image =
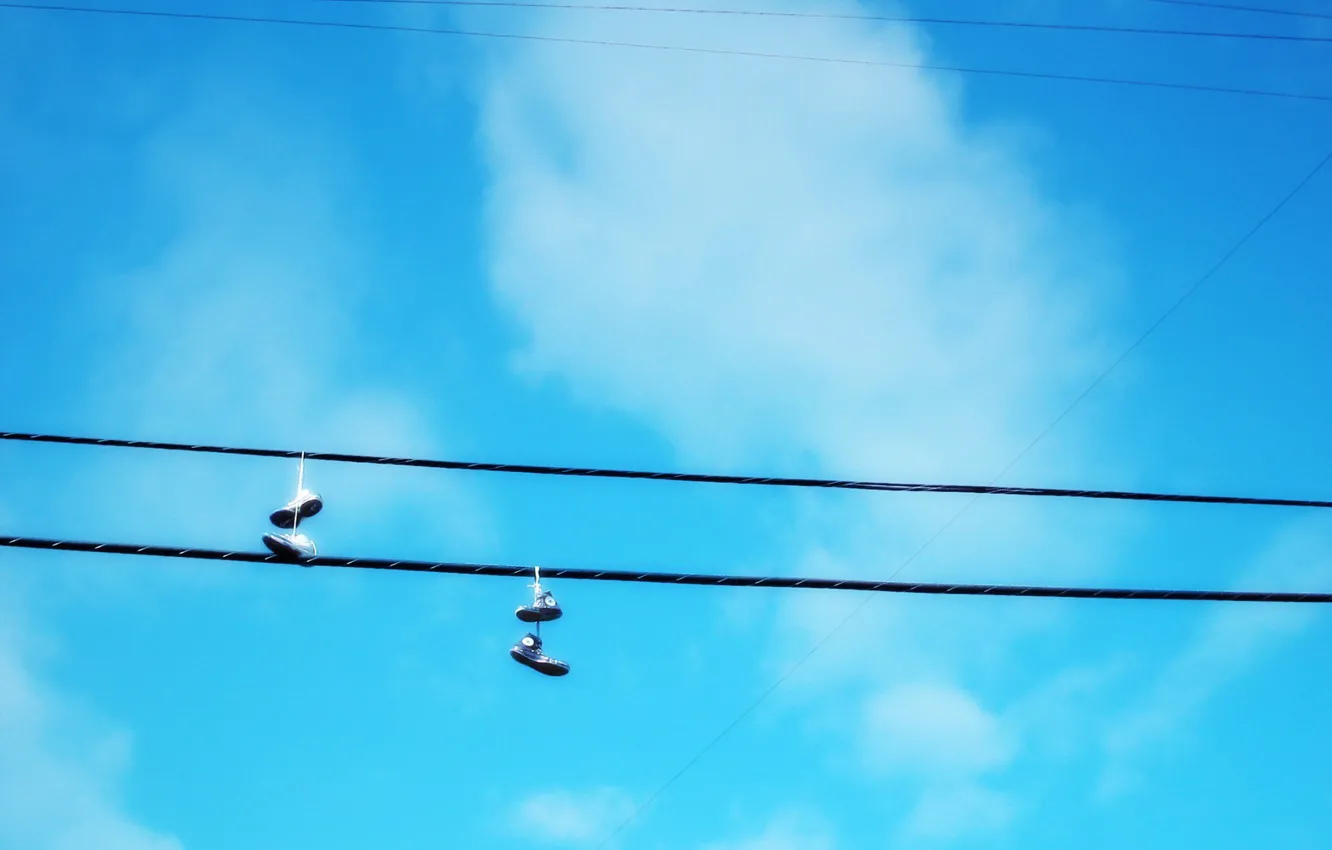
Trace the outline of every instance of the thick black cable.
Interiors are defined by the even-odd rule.
[[[492,8],[627,13],[651,13],[680,15],[857,21],[1025,30],[1229,39],[1325,43],[1332,43],[1332,37],[1299,35],[1224,31],[1208,31],[1087,24],[972,19],[750,9],[683,7],[543,2],[525,2],[521,0],[319,0],[317,2],[365,5],[397,5]]]
[[[422,33],[454,36],[590,46],[616,47],[641,50],[782,60],[853,66],[925,70],[978,75],[1129,86],[1134,87],[1266,97],[1308,101],[1332,102],[1332,95],[1306,94],[1259,89],[1040,72],[990,69],[930,63],[914,63],[730,49],[644,43],[623,41],[401,25],[214,14],[0,2],[0,8],[128,16],[152,18],[257,23],[356,30]]]
[[[1078,489],[916,483],[694,473],[441,460],[278,449],[264,449],[14,432],[0,432],[0,440],[112,447],[292,459],[303,457],[308,461],[318,461],[518,474],[761,486],[924,493],[1025,496],[1232,505],[1296,507],[1325,509],[1332,508],[1332,500],[1319,500]]]
[[[992,584],[926,583],[843,579],[678,573],[541,566],[542,578],[558,579],[724,587],[803,589],[937,595],[1080,599],[1332,604],[1332,593],[1320,592],[1193,590],[1034,586]],[[7,536],[0,537],[0,547],[202,560],[378,570],[514,578],[531,577],[534,567],[528,566],[325,556],[317,556],[294,563],[267,553]]]
[[[1239,5],[1208,2],[1202,2],[1202,0],[1150,0],[1154,2],[1169,5],[1185,6],[1208,9],[1245,12],[1316,19],[1332,19],[1332,14]]]

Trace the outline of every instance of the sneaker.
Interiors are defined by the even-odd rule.
[[[518,619],[526,623],[547,622],[559,619],[562,615],[562,610],[553,595],[548,590],[537,594],[532,604],[518,607],[515,612]]]
[[[263,542],[271,552],[282,560],[293,561],[302,561],[317,555],[317,550],[313,541],[305,535],[300,533],[284,534],[267,533],[263,537]]]
[[[530,668],[549,676],[565,676],[569,671],[569,664],[543,654],[541,638],[529,633],[522,639],[520,643],[511,648],[510,653],[514,660]]]
[[[319,513],[323,506],[322,499],[318,494],[302,489],[296,497],[285,506],[271,513],[270,520],[274,526],[284,529],[290,529],[296,526],[298,518],[302,520],[312,517]]]

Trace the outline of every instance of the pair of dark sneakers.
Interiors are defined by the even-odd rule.
[[[540,624],[558,619],[562,616],[562,610],[551,593],[541,590],[538,579],[532,604],[521,606],[514,612],[521,622],[537,625],[537,633],[528,633],[510,651],[511,656],[521,664],[549,676],[563,676],[569,672],[569,665],[565,662],[545,655],[539,634]]]

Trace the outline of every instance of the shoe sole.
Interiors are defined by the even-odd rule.
[[[303,562],[312,556],[294,547],[278,535],[272,534],[265,534],[262,541],[272,553],[283,560],[294,562]]]
[[[270,521],[274,526],[284,529],[291,529],[295,527],[296,521],[296,510],[289,508],[281,508],[270,514]],[[316,499],[305,503],[301,506],[300,515],[301,520],[310,519],[319,513],[323,508],[322,500]]]
[[[558,609],[545,609],[546,613],[525,608],[518,608],[515,613],[518,619],[525,623],[529,623],[548,622],[556,620],[562,617],[562,611]]]
[[[529,658],[521,653],[511,650],[511,657],[519,663],[545,675],[555,677],[560,677],[569,674],[569,666],[561,662],[550,661],[546,662],[539,662]]]

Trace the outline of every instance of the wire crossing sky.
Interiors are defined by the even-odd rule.
[[[531,9],[573,11],[675,14],[823,20],[844,20],[964,26],[984,28],[1120,34],[1320,43],[1332,43],[1332,37],[1275,33],[1194,30],[1022,21],[1004,21],[949,18],[744,9],[592,4],[527,2],[496,0],[318,0],[322,2],[347,4],[395,5]]]
[[[1204,0],[1149,0],[1158,4],[1227,11],[1231,11],[1316,19],[1332,19],[1332,14],[1304,11],[1211,2]]]
[[[13,432],[0,432],[0,440],[277,458],[346,463],[535,475],[782,487],[897,492],[1075,498],[1107,500],[1314,508],[1332,508],[1332,501],[1325,500],[1053,488],[1016,487],[988,485],[937,484],[711,474],[424,459],[309,451],[234,447]]]
[[[934,595],[1080,599],[1264,603],[1332,603],[1332,592],[1246,591],[1027,586],[1018,585],[883,581],[803,577],[726,575],[570,568],[541,566],[542,578],[613,582],[757,588],[861,591],[865,592]],[[6,536],[0,538],[0,547],[232,562],[278,564],[307,567],[327,567],[513,578],[532,577],[535,567],[358,557],[317,556],[295,562],[264,553]]]
[[[153,10],[29,4],[8,2],[0,4],[0,8],[151,18],[264,24],[387,32],[410,32],[465,37],[624,48],[637,50],[715,55],[854,66],[931,70],[963,74],[1060,81],[1250,96],[1309,101],[1332,102],[1332,95],[1281,91],[1265,89],[1048,72],[981,68],[935,63],[913,63],[843,57],[658,44],[613,40],[416,26],[204,13],[169,12]]]

